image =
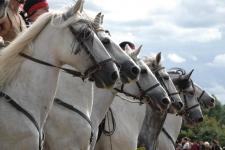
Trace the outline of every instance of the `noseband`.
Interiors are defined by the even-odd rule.
[[[90,30],[91,33],[87,36],[81,37],[79,37],[83,35],[82,34],[78,34],[76,37],[77,33],[72,26],[73,25],[69,25],[68,27],[70,31],[77,39],[79,43],[79,45],[77,49],[82,46],[83,46],[83,48],[89,56],[92,61],[93,61],[94,65],[90,67],[83,73],[70,69],[54,65],[48,62],[46,62],[28,55],[24,53],[20,53],[20,57],[21,56],[34,62],[47,66],[60,69],[64,71],[69,74],[73,75],[73,76],[82,78],[83,80],[87,78],[90,78],[95,72],[100,71],[101,71],[104,65],[111,62],[117,64],[116,61],[111,58],[103,60],[104,61],[98,62],[96,61],[94,56],[90,53],[89,49],[93,49],[92,48],[88,46],[90,45],[85,44],[85,40],[90,40],[92,34],[93,36],[93,32],[94,31]],[[78,53],[80,49],[79,50],[75,50],[75,54],[77,54]],[[65,15],[63,15],[64,20],[66,20],[65,17]]]
[[[125,84],[121,84],[123,85],[119,88],[121,89],[115,88],[114,88],[117,92],[125,94],[125,95],[134,98],[132,99],[136,99],[140,100],[140,104],[143,104],[143,99],[147,97],[148,98],[146,95],[146,93],[154,89],[159,86],[160,86],[160,83],[157,83],[150,87],[145,90],[144,91],[138,81],[136,81],[136,84],[139,90],[140,95],[139,93],[138,96],[127,92],[123,90],[125,89],[124,88]]]
[[[162,76],[160,75],[159,71],[163,70],[164,69],[166,68],[164,67],[160,67],[158,68],[157,68],[151,71],[155,74],[155,75],[157,79],[158,79],[160,83],[166,91],[172,102],[172,103],[176,102],[172,96],[174,95],[178,95],[181,93],[177,92],[170,93],[168,89],[169,89],[166,85],[164,81]]]
[[[182,115],[180,116],[184,115],[188,115],[192,109],[193,109],[200,106],[200,104],[199,103],[192,106],[190,107],[187,106],[187,101],[188,101],[186,96],[187,95],[183,94],[184,100],[185,108],[176,115]],[[195,96],[195,91],[196,93],[194,85],[192,80],[191,79],[191,83],[193,90],[194,88],[194,94]],[[179,92],[179,93],[183,92],[181,93],[185,93],[185,91],[181,90],[181,92]],[[197,98],[198,102],[199,102],[199,98]],[[202,96],[204,94],[203,92]]]

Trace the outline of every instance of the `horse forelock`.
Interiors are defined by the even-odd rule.
[[[154,56],[151,57],[145,56],[143,60],[147,65],[148,67],[152,69],[160,67],[162,67],[162,63],[161,62],[156,66],[152,66],[156,64],[155,63],[156,60]]]
[[[30,44],[34,38],[36,38],[38,35],[44,28],[49,22],[51,18],[52,14],[50,13],[46,13],[37,19],[37,20],[30,28],[26,30],[21,34],[6,47],[0,51],[0,88],[3,88],[7,83],[11,81],[11,80],[15,75],[18,71],[24,59],[20,55],[19,57],[19,53],[23,52],[29,55],[32,54],[32,49],[30,48]]]

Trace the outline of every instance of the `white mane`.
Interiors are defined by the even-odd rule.
[[[29,48],[29,44],[31,43],[33,39],[35,39],[38,35],[45,27],[49,22],[51,20],[52,14],[50,13],[46,13],[37,19],[34,24],[20,35],[6,47],[0,51],[0,89],[2,89],[15,75],[19,69],[21,65],[24,60],[25,59],[18,55],[20,54],[18,53],[23,52],[27,54],[32,54],[32,49]]]

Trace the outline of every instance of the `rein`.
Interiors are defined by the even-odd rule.
[[[168,138],[172,143],[175,149],[176,145],[176,144],[172,137],[167,130],[166,130],[163,126],[162,131]]]
[[[42,150],[44,142],[44,133],[41,133],[39,126],[37,122],[33,116],[28,111],[22,107],[14,100],[8,95],[4,93],[1,90],[0,93],[0,98],[4,97],[6,101],[7,102],[12,105],[15,109],[24,114],[34,125],[38,131],[39,135],[39,150]]]
[[[136,84],[138,88],[140,93],[139,96],[129,93],[125,91],[124,90],[124,86],[125,86],[123,83],[120,89],[116,88],[114,88],[116,91],[125,95],[134,98],[132,99],[136,99],[140,100],[140,104],[142,104],[142,100],[146,97],[146,93],[154,89],[159,86],[160,86],[160,83],[157,83],[154,85],[145,90],[142,89],[138,81],[137,80]]]
[[[160,75],[159,71],[165,69],[165,67],[160,67],[154,70],[151,71],[155,74],[155,75],[157,79],[158,79],[160,83],[166,91],[168,95],[173,103],[176,102],[172,96],[175,95],[179,95],[180,93],[176,91],[172,93],[169,92],[168,88],[165,83],[162,76]]]
[[[93,126],[91,120],[82,112],[73,106],[69,104],[64,102],[60,99],[59,98],[55,98],[54,101],[55,103],[64,107],[78,114],[88,122],[91,128],[91,132],[90,143],[92,143],[93,139],[94,131],[93,130]]]
[[[199,103],[192,106],[190,107],[187,106],[187,98],[185,94],[183,96],[184,98],[185,108],[181,111],[178,113],[176,114],[181,116],[184,115],[188,115],[191,110],[195,108],[200,106],[200,104]],[[194,90],[194,95],[195,93],[195,89],[192,79],[191,81],[192,83],[191,84]],[[202,92],[203,94],[202,93],[200,97],[202,97],[204,93],[205,92]],[[183,93],[186,91],[180,90],[182,91],[178,93],[184,92]],[[197,98],[198,102],[199,102],[199,98]]]

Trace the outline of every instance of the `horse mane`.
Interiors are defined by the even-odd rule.
[[[51,13],[47,13],[45,14],[40,16],[31,27],[23,32],[14,40],[6,47],[0,51],[0,89],[2,89],[8,82],[12,80],[12,79],[18,71],[21,65],[24,60],[25,59],[18,54],[22,52],[32,55],[31,43],[33,39],[34,40],[43,29],[44,29],[51,19],[52,15]]]
[[[182,68],[176,67],[172,67],[174,68],[169,69],[168,73],[173,74],[186,75],[186,71]]]
[[[160,62],[161,63],[157,66],[152,66],[155,64],[155,60],[156,60],[154,56],[144,56],[143,60],[147,65],[148,67],[152,69],[156,67],[162,67],[162,63]]]

